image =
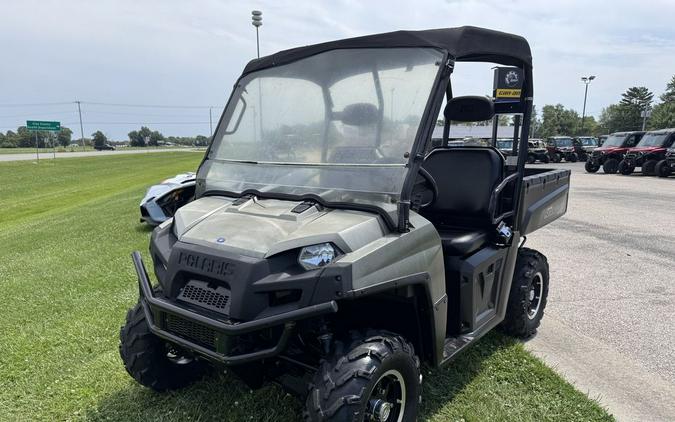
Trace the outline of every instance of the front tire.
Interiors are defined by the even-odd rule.
[[[543,317],[547,299],[549,283],[549,269],[546,257],[538,251],[527,248],[521,248],[518,252],[514,275],[511,287],[505,318],[500,327],[506,334],[521,338],[528,338],[535,334]]]
[[[650,160],[645,161],[641,169],[643,175],[651,176],[656,174],[655,169],[657,164],[657,160],[652,159],[648,159]]]
[[[604,162],[602,166],[603,168],[603,172],[606,174],[616,174],[618,170],[619,165],[619,161],[615,158],[609,158]]]
[[[552,161],[555,163],[560,163],[562,161],[562,157],[560,153],[554,153],[552,157]]]
[[[150,331],[141,305],[137,304],[127,312],[126,323],[120,330],[120,339],[119,352],[127,372],[138,382],[142,385],[157,391],[165,391],[185,387],[201,377],[207,368],[206,364],[181,355],[177,350],[170,347],[161,339],[156,336]]]
[[[586,172],[591,173],[595,173],[599,170],[600,166],[589,161],[586,161],[585,166],[585,168]]]
[[[527,159],[527,163],[530,164],[534,164],[536,161],[536,159],[534,155],[530,154],[528,154]]]
[[[578,156],[576,153],[572,153],[566,158],[566,162],[567,161],[574,163],[578,161]]]
[[[624,160],[623,159],[620,163],[619,161],[618,170],[622,175],[629,175],[633,173],[635,169],[635,167],[627,165],[629,164]]]
[[[305,417],[309,421],[357,421],[382,420],[398,422],[416,420],[421,391],[421,380],[419,359],[414,352],[413,346],[402,337],[386,331],[379,331],[355,338],[348,346],[342,342],[336,342],[333,356],[322,363],[311,385],[307,399]]]
[[[672,171],[666,160],[662,160],[657,163],[657,164],[655,168],[655,172],[657,176],[662,177],[669,177]]]

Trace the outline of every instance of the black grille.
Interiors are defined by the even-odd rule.
[[[212,349],[215,349],[216,332],[212,329],[203,325],[187,320],[181,317],[169,314],[166,314],[166,330],[188,340],[195,342]]]
[[[228,314],[230,301],[230,291],[222,286],[218,286],[214,288],[209,287],[208,283],[196,280],[191,280],[182,290],[177,299],[192,304],[218,312]]]
[[[593,151],[592,155],[595,157],[600,157],[602,154],[602,152],[600,151]]]

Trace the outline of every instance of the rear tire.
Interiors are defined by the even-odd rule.
[[[380,420],[375,418],[365,419],[382,408],[382,404],[390,408],[390,417],[382,420],[403,421],[416,421],[421,391],[421,380],[419,359],[414,352],[413,346],[402,337],[386,331],[375,331],[363,336],[358,337],[348,345],[342,342],[336,342],[333,355],[327,360],[323,361],[310,386],[306,404],[305,421],[329,421],[333,422],[373,420]],[[397,403],[397,397],[401,402]]]
[[[655,170],[655,174],[660,177],[669,177],[672,172],[672,171],[666,160],[660,160],[656,165]]]
[[[600,166],[596,164],[591,163],[590,161],[586,161],[585,166],[585,170],[590,173],[595,173],[599,170]]]
[[[656,174],[655,169],[657,164],[657,160],[652,159],[648,159],[650,160],[645,161],[641,169],[643,175],[652,176]]]
[[[618,170],[619,165],[619,161],[617,159],[613,158],[609,158],[604,162],[602,166],[603,170],[604,173],[609,174],[616,174]]]
[[[127,312],[126,323],[120,330],[120,339],[119,352],[127,372],[138,382],[142,385],[157,391],[166,391],[184,387],[201,378],[207,368],[205,363],[181,356],[176,351],[172,351],[163,340],[151,333],[141,305],[138,304]]]
[[[635,169],[635,167],[631,166],[629,166],[625,160],[621,160],[623,161],[619,162],[618,169],[619,173],[623,175],[629,175],[633,173]]]
[[[528,154],[527,159],[527,163],[530,164],[534,164],[536,161],[536,159],[534,155]]]
[[[527,248],[521,248],[518,253],[514,274],[509,297],[505,319],[500,326],[501,330],[509,335],[521,338],[529,338],[535,333],[543,317],[547,299],[549,283],[549,269],[546,257],[538,251]]]

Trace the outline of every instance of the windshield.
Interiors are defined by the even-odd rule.
[[[556,146],[559,147],[569,147],[573,146],[573,143],[572,138],[555,138],[554,141]]]
[[[664,143],[669,134],[670,133],[646,133],[636,147],[656,147],[665,146]]]
[[[248,189],[279,194],[301,195],[312,194],[321,196],[326,202],[375,204],[383,208],[394,209],[401,192],[410,150],[418,130],[443,54],[432,48],[336,49],[247,75],[240,79],[219,123],[208,158],[200,171],[199,179],[205,179],[205,189],[240,193]]]
[[[596,146],[597,144],[597,142],[595,138],[579,138],[579,140],[583,146]]]
[[[611,135],[607,138],[603,144],[603,147],[608,146],[620,147],[623,143],[626,138],[626,134],[622,134],[618,135]]]

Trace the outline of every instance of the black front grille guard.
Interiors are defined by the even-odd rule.
[[[313,305],[292,311],[247,322],[237,323],[228,323],[213,319],[180,306],[164,299],[154,296],[148,275],[139,252],[135,251],[131,254],[139,284],[139,297],[150,330],[157,336],[201,355],[211,360],[228,365],[240,364],[269,358],[279,355],[285,348],[297,321],[337,312],[339,305],[334,301]],[[283,325],[283,330],[275,346],[266,349],[258,350],[249,353],[234,355],[223,354],[165,330],[155,323],[155,316],[162,312],[173,315],[204,326],[227,336],[236,336]]]

